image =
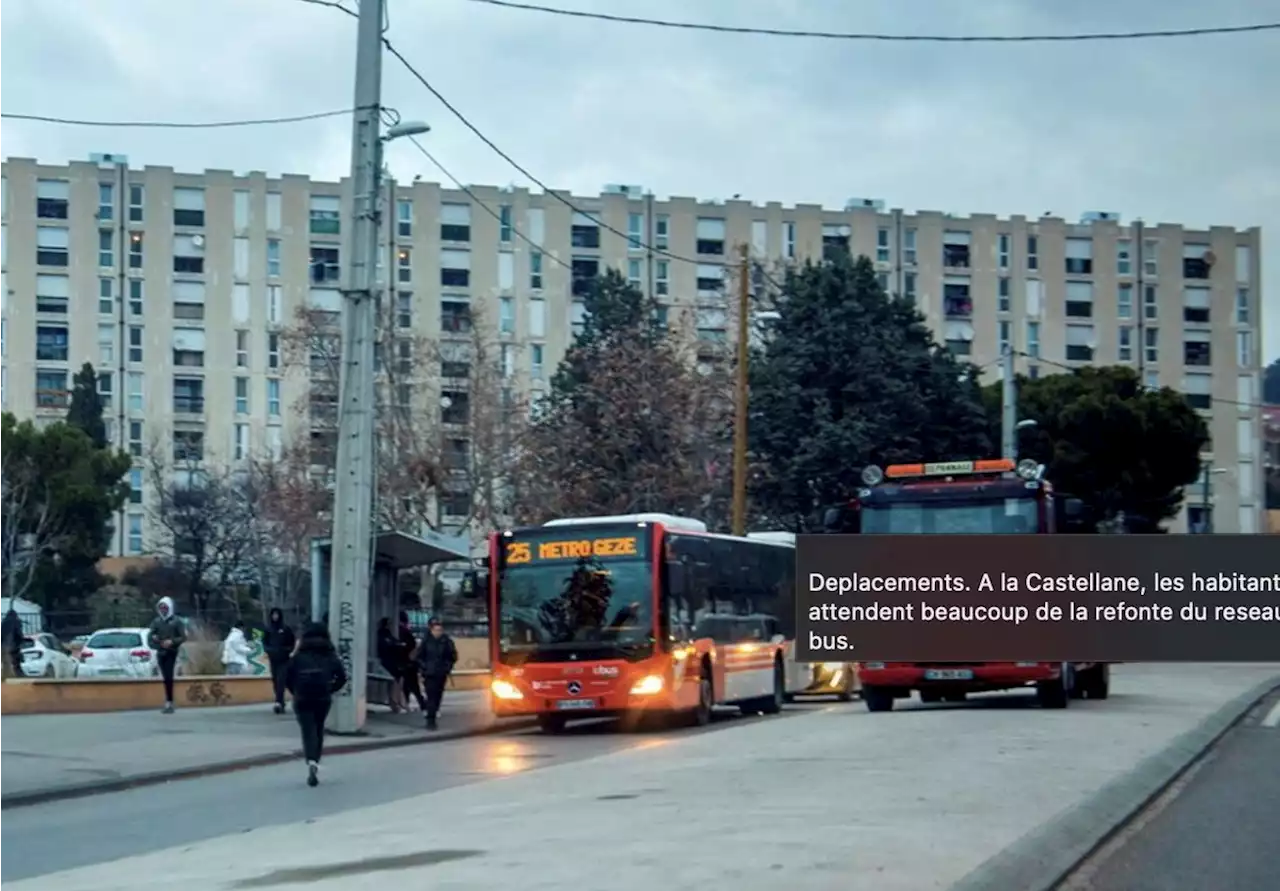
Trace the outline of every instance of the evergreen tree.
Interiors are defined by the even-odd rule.
[[[87,435],[96,448],[105,449],[108,443],[104,418],[104,403],[98,389],[98,375],[92,364],[86,362],[74,376],[66,420],[68,424],[81,430]]]

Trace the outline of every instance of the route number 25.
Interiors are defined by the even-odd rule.
[[[509,564],[517,564],[526,563],[531,561],[531,555],[530,544],[527,542],[513,542],[507,544],[506,549],[505,561]]]

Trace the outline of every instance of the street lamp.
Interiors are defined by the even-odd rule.
[[[413,120],[398,123],[389,127],[382,139],[384,143],[400,138],[410,137],[424,134],[429,132],[431,128],[427,122]]]

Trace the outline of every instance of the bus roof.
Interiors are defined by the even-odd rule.
[[[795,533],[787,531],[764,531],[760,532],[748,533],[746,537],[749,539],[770,542],[794,545],[796,538]]]
[[[706,524],[700,520],[661,513],[636,513],[623,515],[563,518],[548,521],[542,525],[550,527],[588,525],[597,524],[643,523],[658,523],[670,528],[687,531],[708,532]]]

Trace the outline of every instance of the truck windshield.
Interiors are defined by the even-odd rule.
[[[957,501],[899,502],[864,506],[862,513],[862,532],[886,534],[1013,534],[1036,533],[1039,528],[1038,502],[1033,498],[1005,498],[985,501]]]

